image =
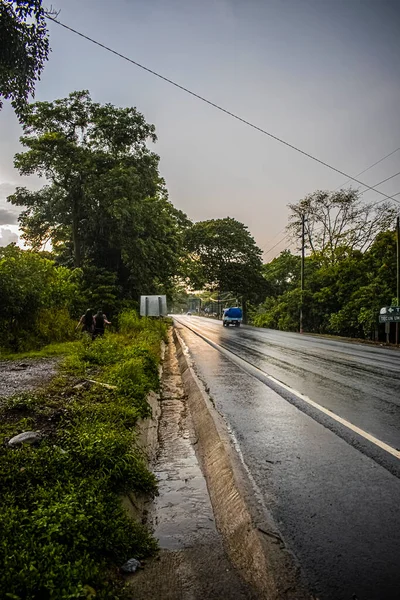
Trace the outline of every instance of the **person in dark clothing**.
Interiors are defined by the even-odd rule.
[[[101,309],[99,309],[97,313],[94,317],[94,328],[93,339],[94,339],[99,336],[103,336],[105,331],[105,325],[111,325],[111,322],[109,322],[105,314],[104,315]]]
[[[85,333],[93,334],[94,328],[94,322],[93,309],[87,309],[85,313],[80,319],[79,324],[78,322],[77,328],[81,326],[82,333],[83,332],[87,332]]]

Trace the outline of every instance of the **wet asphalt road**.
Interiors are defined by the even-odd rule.
[[[266,508],[272,515],[286,543],[296,555],[311,589],[322,600],[400,600],[400,459],[326,416],[310,409],[286,389],[272,389],[194,333],[200,333],[317,403],[395,449],[400,447],[400,353],[393,350],[249,327],[224,329],[220,322],[194,317],[178,317],[181,324],[176,323],[188,346],[200,378],[206,383],[217,408],[229,426]],[[188,324],[193,331],[181,325]]]

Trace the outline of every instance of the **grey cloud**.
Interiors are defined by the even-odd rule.
[[[16,188],[16,185],[6,182],[0,184],[0,199],[4,199],[4,200],[10,195],[14,193]]]
[[[9,208],[3,208],[0,204],[0,226],[5,225],[17,224],[18,217],[18,213],[7,209]]]
[[[7,202],[6,198],[14,192],[17,185],[6,182],[0,184],[0,226],[5,225],[13,225],[17,224],[18,217],[22,208],[14,206],[8,202]]]
[[[17,243],[19,238],[17,234],[13,233],[10,229],[6,228],[2,227],[4,228],[0,228],[0,246],[3,247],[7,246],[9,244],[14,243],[12,242]]]

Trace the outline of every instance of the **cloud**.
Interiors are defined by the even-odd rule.
[[[6,199],[6,197],[14,193],[17,185],[6,182],[0,184],[0,199]]]
[[[16,225],[18,217],[22,209],[21,207],[17,207],[7,202],[6,198],[15,192],[16,186],[15,184],[5,182],[0,184],[0,226],[7,225]]]
[[[19,236],[10,229],[6,227],[0,227],[0,247],[4,247],[12,243],[18,243],[19,240]]]
[[[0,204],[0,226],[4,225],[13,224],[17,224],[18,214],[16,211],[9,210],[8,208],[3,208]]]

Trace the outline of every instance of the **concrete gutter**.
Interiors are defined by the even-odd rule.
[[[217,527],[223,538],[226,551],[233,564],[240,572],[242,577],[254,590],[258,598],[272,600],[284,599],[291,600],[303,600],[312,598],[301,579],[300,570],[293,556],[286,548],[279,533],[261,504],[255,500],[255,490],[237,451],[232,445],[231,438],[225,422],[215,408],[202,383],[196,375],[186,345],[175,327],[173,336],[188,402],[197,438],[196,448],[201,466],[206,479]]]
[[[140,418],[136,426],[136,434],[135,445],[141,452],[147,464],[151,464],[155,459],[158,448],[158,427],[161,414],[160,401],[160,394],[153,391],[150,391],[146,398],[151,410],[151,416],[144,419]],[[129,492],[121,498],[122,504],[127,511],[130,517],[136,521],[141,522],[147,515],[152,502],[153,498],[147,494]],[[163,362],[166,349],[165,344],[162,340],[160,347],[160,352],[161,360],[158,371],[160,382],[163,372]]]

